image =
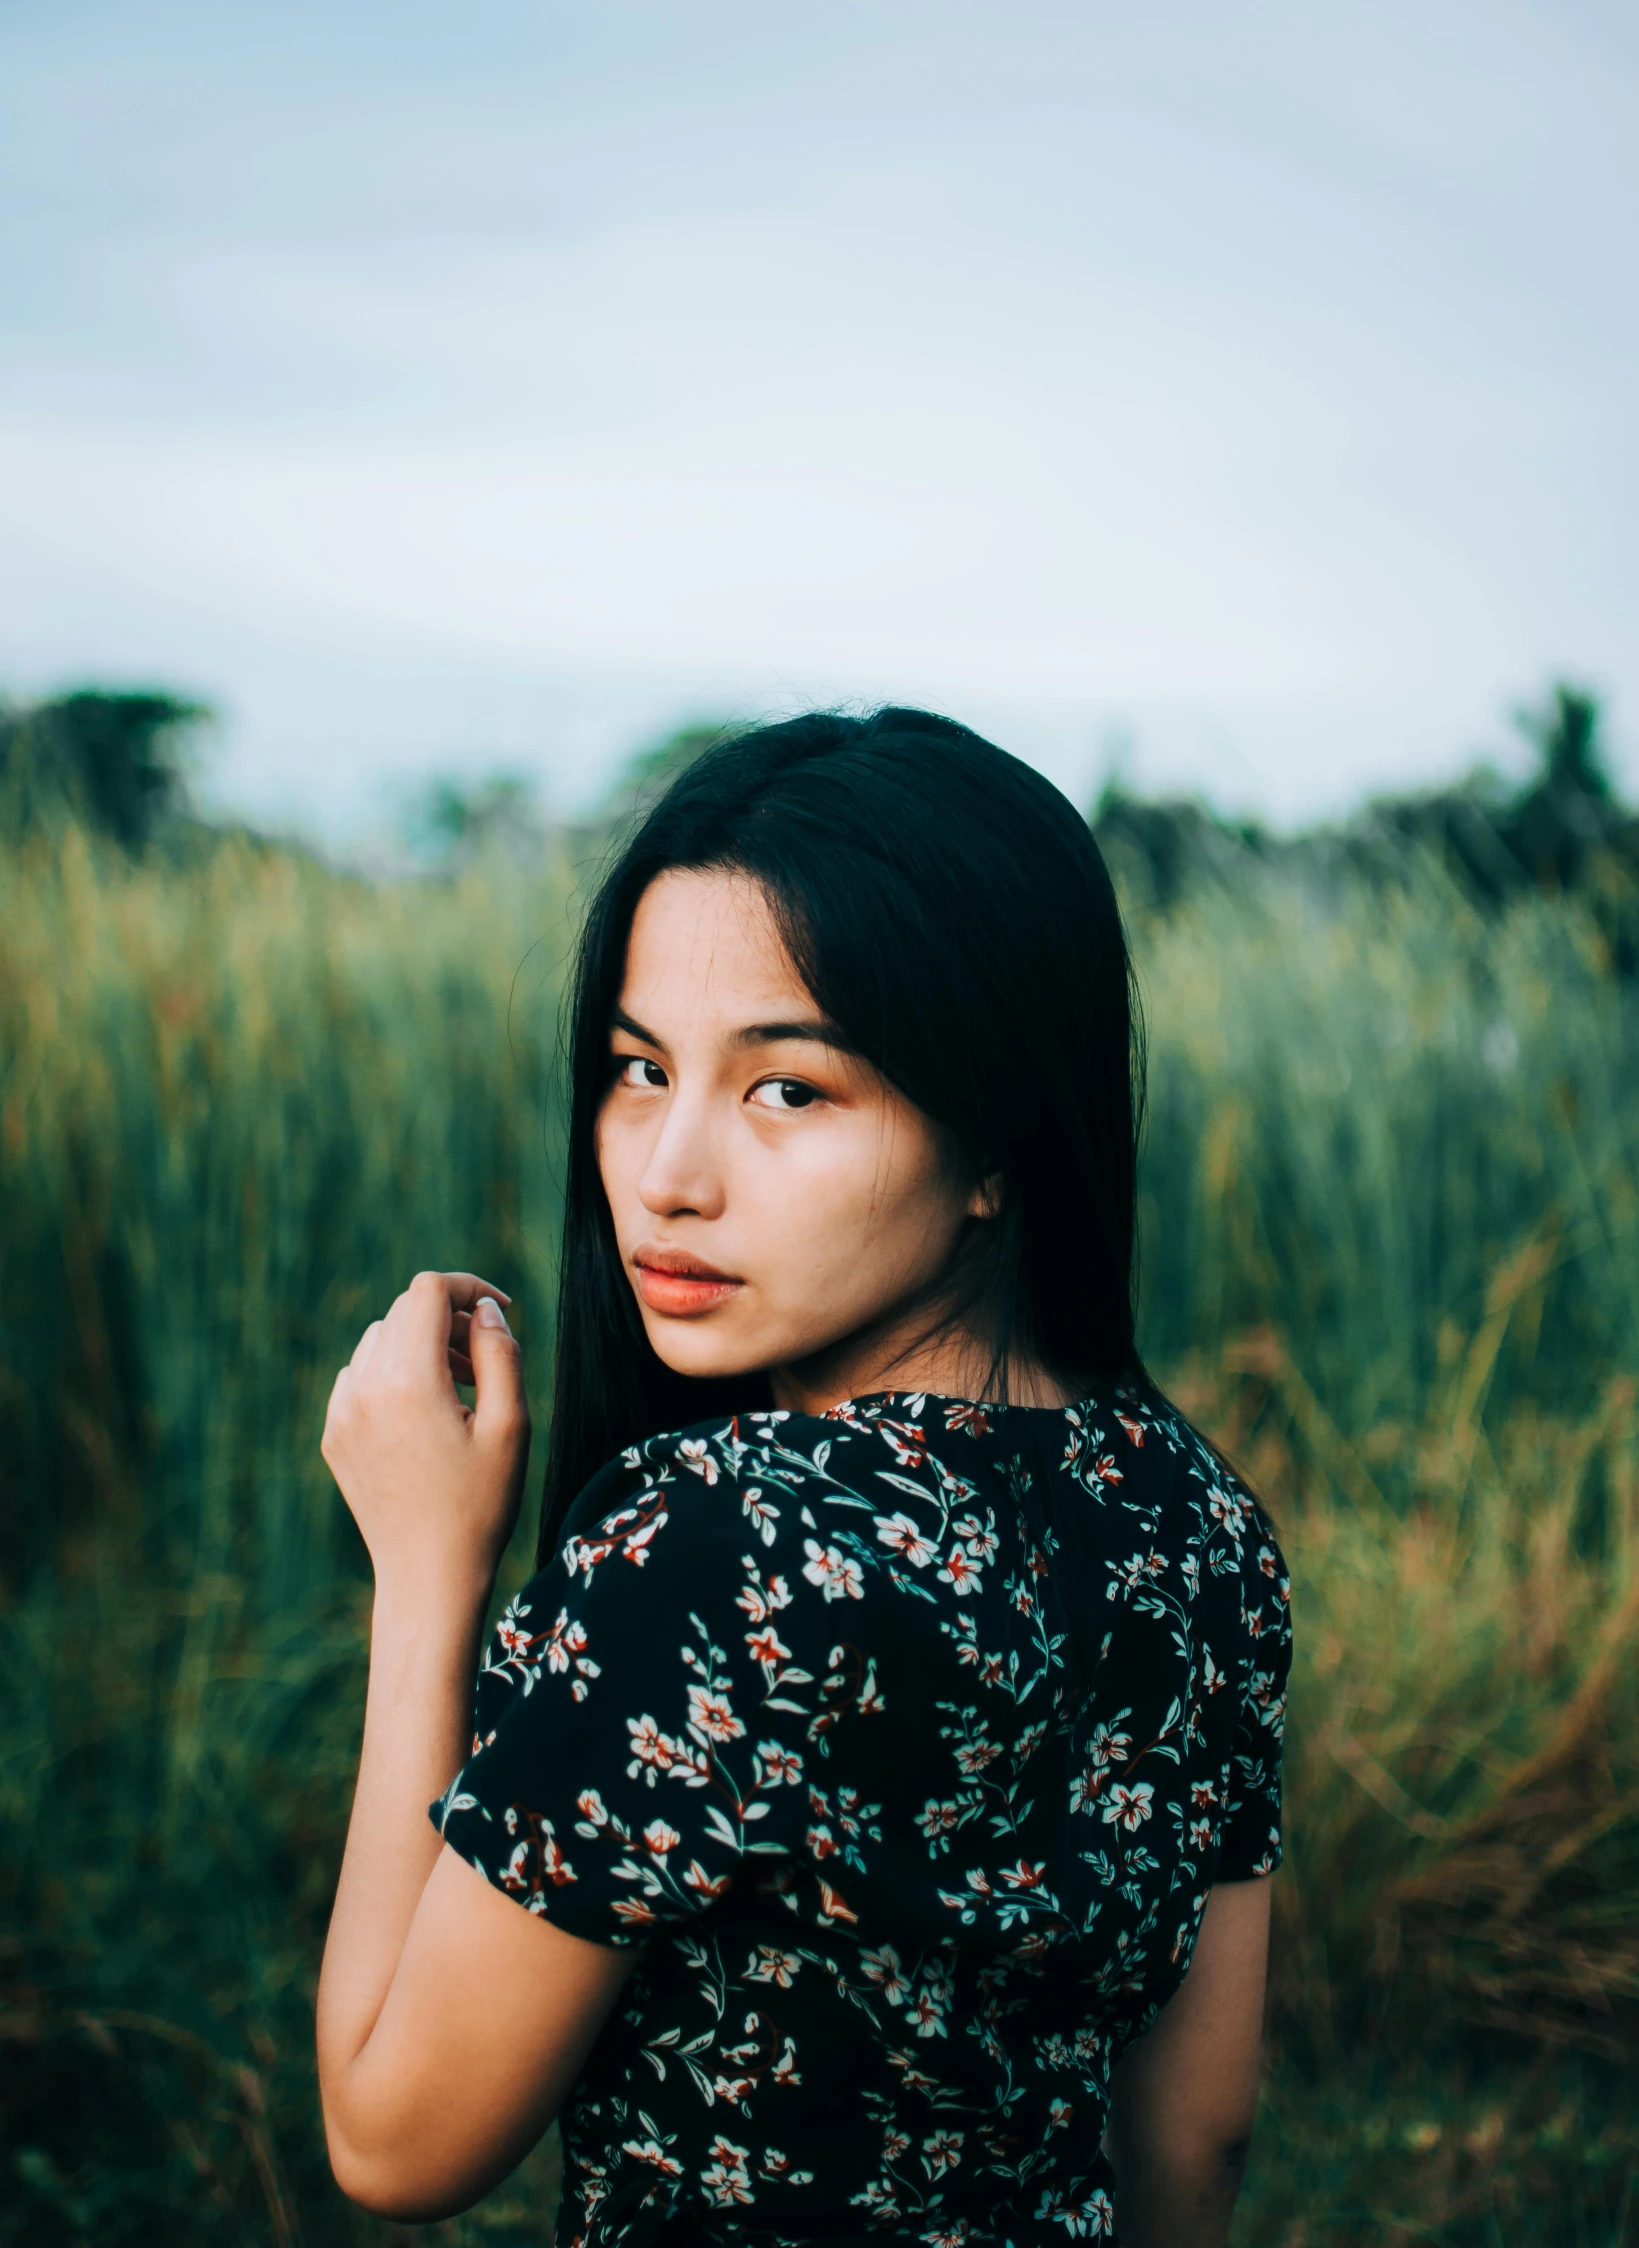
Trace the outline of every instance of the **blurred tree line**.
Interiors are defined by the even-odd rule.
[[[1614,967],[1628,978],[1639,973],[1639,814],[1624,804],[1611,775],[1601,704],[1593,693],[1561,680],[1540,707],[1519,711],[1514,722],[1535,753],[1534,771],[1512,788],[1487,764],[1447,787],[1375,799],[1348,819],[1284,836],[1258,822],[1226,818],[1194,798],[1148,800],[1111,781],[1088,816],[1129,904],[1162,915],[1203,887],[1234,887],[1261,870],[1293,876],[1322,891],[1351,873],[1391,884],[1415,862],[1437,861],[1480,906],[1499,906],[1525,890],[1592,893]],[[17,830],[71,815],[134,853],[192,824],[187,783],[197,735],[214,717],[208,706],[164,692],[84,689],[31,703],[0,703],[0,830]],[[650,806],[671,778],[731,729],[696,723],[635,754],[591,814],[565,823],[551,821],[529,779],[510,774],[434,782],[403,822],[403,842],[416,864],[458,872],[496,848],[525,859],[536,856],[555,827],[576,857],[597,852]]]
[[[1542,706],[1517,712],[1515,725],[1535,752],[1534,771],[1512,788],[1487,764],[1447,787],[1374,799],[1348,819],[1284,837],[1257,822],[1224,819],[1195,800],[1145,801],[1113,782],[1103,791],[1090,816],[1101,846],[1126,879],[1125,894],[1162,913],[1202,885],[1233,885],[1257,865],[1285,871],[1322,886],[1352,872],[1379,882],[1396,877],[1412,859],[1436,859],[1480,905],[1499,905],[1529,887],[1547,891],[1609,890],[1613,904],[1639,886],[1639,816],[1622,803],[1610,771],[1600,703],[1591,692],[1559,681]],[[1633,916],[1615,915],[1627,936],[1626,970],[1635,969]]]

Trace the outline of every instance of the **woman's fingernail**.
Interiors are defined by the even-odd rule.
[[[500,1305],[493,1297],[486,1296],[479,1298],[472,1316],[477,1323],[510,1332],[507,1321]]]

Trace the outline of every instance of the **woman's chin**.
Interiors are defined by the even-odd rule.
[[[643,1322],[650,1345],[661,1362],[678,1375],[697,1380],[719,1380],[764,1373],[778,1359],[761,1339],[714,1330],[709,1319],[671,1319],[648,1311]]]

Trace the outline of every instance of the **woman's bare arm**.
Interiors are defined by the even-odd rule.
[[[1245,2165],[1258,2099],[1270,1908],[1269,1879],[1219,1884],[1209,1895],[1192,1962],[1182,1984],[1145,2036],[1124,2055],[1113,2078],[1111,2115],[1106,2144],[1115,2171],[1118,2232],[1129,2248],[1223,2248]]]
[[[468,2206],[510,2169],[556,2112],[630,1969],[631,1955],[574,1937],[521,1910],[442,1844],[426,1813],[466,1758],[478,1642],[499,1556],[515,1518],[529,1435],[517,1349],[504,1324],[479,1311],[486,1285],[469,1275],[422,1275],[365,1338],[336,1385],[322,1447],[368,1544],[377,1578],[360,1774],[320,1984],[317,2031],[321,2094],[333,2169],[345,2192],[382,2215],[429,2220]],[[452,1379],[451,1358],[479,1392],[475,1410],[463,1408]]]

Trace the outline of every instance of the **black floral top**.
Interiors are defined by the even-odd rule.
[[[1159,1400],[1121,1391],[1062,1410],[994,1407],[901,1393],[854,1400],[818,1418],[768,1411],[650,1439],[607,1466],[575,1503],[559,1553],[506,1610],[478,1684],[475,1754],[434,1811],[451,1846],[528,1908],[583,1938],[645,1950],[565,2112],[564,2248],[611,2248],[668,2233],[774,2243],[888,2231],[940,2248],[1114,2237],[1110,2171],[1101,2153],[1111,2065],[1180,1983],[1212,1883],[1270,1872],[1280,1859],[1280,1741],[1290,1644],[1286,1568],[1260,1508],[1188,1426]]]

